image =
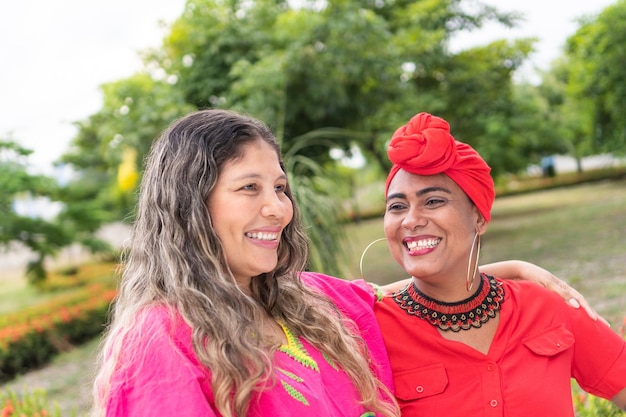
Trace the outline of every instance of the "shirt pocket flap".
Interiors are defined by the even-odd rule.
[[[531,336],[523,339],[524,345],[533,352],[538,355],[545,356],[553,356],[570,348],[574,343],[574,337],[572,333],[562,325],[558,325],[553,327],[552,327],[540,334]]]
[[[394,384],[397,397],[401,400],[409,401],[426,397],[442,393],[445,389],[448,383],[448,377],[444,365],[440,363],[430,365],[406,371],[399,373],[394,376]]]

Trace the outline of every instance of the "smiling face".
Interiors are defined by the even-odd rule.
[[[465,281],[468,265],[468,260],[475,233],[483,234],[486,229],[486,224],[476,208],[458,185],[444,174],[425,176],[415,175],[400,169],[389,185],[384,222],[384,229],[390,251],[395,260],[412,276],[428,283],[439,285],[445,282],[454,282],[455,287],[460,285],[457,281]]]
[[[276,150],[259,138],[243,146],[241,158],[229,161],[223,166],[215,186],[208,198],[208,208],[213,226],[222,243],[227,262],[241,288],[248,288],[251,278],[275,269],[278,261],[277,251],[282,232],[292,219],[293,215],[292,202],[286,194],[287,178],[281,167]]]

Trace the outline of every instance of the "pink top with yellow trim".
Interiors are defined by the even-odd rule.
[[[139,350],[125,356],[130,360],[114,374],[106,413],[107,417],[174,416],[181,417],[218,416],[214,404],[210,381],[210,372],[199,363],[191,345],[191,329],[178,314],[172,317],[164,306],[147,309],[145,325],[132,336],[140,339]],[[349,417],[375,416],[358,404],[358,394],[339,364],[332,363],[304,339],[295,337],[286,330],[289,342],[274,357],[276,384],[253,398],[248,416]],[[373,315],[374,295],[364,282],[350,282],[314,273],[303,273],[302,279],[309,286],[317,288],[330,297],[344,314],[354,320],[369,348],[373,366],[383,382],[390,386],[391,374],[381,335]]]

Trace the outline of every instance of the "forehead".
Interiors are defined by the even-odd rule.
[[[278,171],[282,172],[278,154],[274,147],[260,138],[242,145],[239,157],[231,159],[224,164],[221,170],[220,176],[230,177],[239,175],[240,173],[248,171],[261,171],[266,173]]]
[[[402,169],[400,169],[390,182],[388,190],[388,195],[397,194],[399,193],[408,195],[416,193],[420,191],[435,187],[436,188],[443,188],[448,190],[453,194],[460,194],[465,195],[464,191],[452,180],[446,175],[442,173],[431,175],[419,175],[410,173]]]

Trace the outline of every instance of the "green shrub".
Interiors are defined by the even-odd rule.
[[[574,395],[574,407],[577,417],[617,417],[624,416],[623,412],[618,407],[608,400],[607,400],[580,392],[575,394]]]
[[[115,295],[115,290],[98,283],[95,283],[61,295],[43,303],[18,312],[0,315],[0,381],[7,381],[19,374],[44,364],[59,352],[69,350],[73,345],[82,343],[98,335],[102,332],[110,304]]]
[[[46,393],[42,390],[37,390],[30,392],[23,392],[21,396],[10,390],[0,390],[0,417],[62,417],[58,406],[50,407],[47,403]]]

